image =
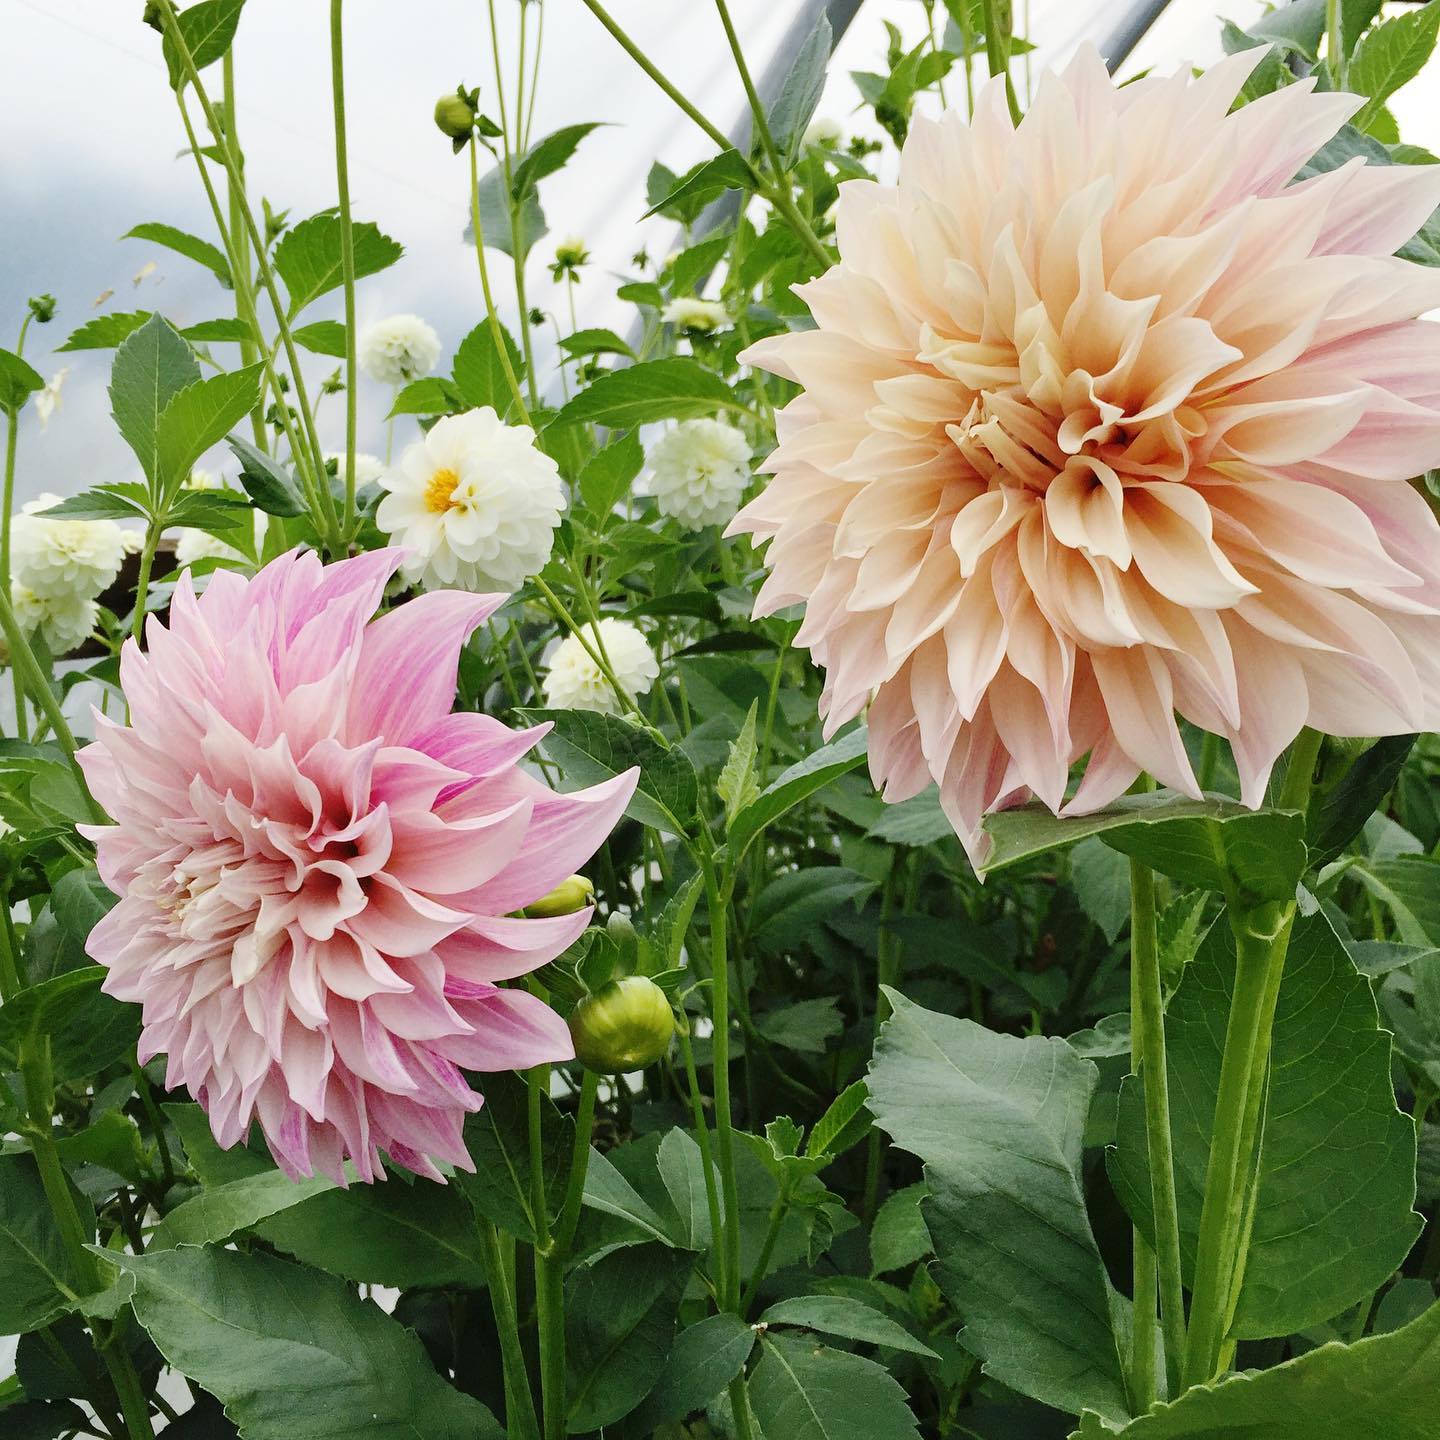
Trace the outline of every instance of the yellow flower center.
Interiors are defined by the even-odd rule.
[[[428,482],[424,494],[425,506],[433,513],[442,514],[455,506],[453,495],[459,483],[460,478],[456,471],[447,467],[436,470]]]

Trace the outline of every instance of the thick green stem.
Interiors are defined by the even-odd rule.
[[[495,1226],[483,1217],[477,1217],[477,1230],[488,1281],[488,1288],[501,1351],[506,1397],[506,1433],[513,1440],[539,1440],[540,1433],[520,1333],[517,1313]]]
[[[347,541],[354,527],[356,506],[357,388],[357,350],[354,247],[349,188],[344,86],[342,0],[332,0],[330,24],[332,89],[343,283],[345,326],[345,354],[346,438],[344,464],[344,507],[341,531]]]
[[[986,54],[989,72],[992,77],[1003,75],[1008,107],[1013,121],[1017,125],[1021,122],[1022,116],[1009,68],[1010,28],[1007,15],[1002,18],[1000,0],[984,0]]]
[[[1153,1265],[1158,1272],[1163,1335],[1170,1394],[1177,1393],[1185,1349],[1185,1319],[1178,1212],[1174,1167],[1162,986],[1158,950],[1154,872],[1140,860],[1130,860],[1132,907],[1132,1017],[1132,1068],[1142,1076],[1155,1239]],[[1137,1318],[1141,1300],[1137,1290]]]
[[[143,643],[144,627],[147,610],[148,589],[155,555],[161,531],[159,524],[153,520],[147,526],[140,556],[135,591],[135,606],[131,634],[137,645]]]
[[[3,512],[0,516],[0,587],[7,599],[12,595],[10,559],[11,533],[18,432],[18,411],[7,409],[7,435],[4,467]],[[24,700],[24,689],[18,667],[12,670],[18,739],[28,740],[28,723]]]
[[[1154,1252],[1140,1229],[1133,1229],[1132,1252],[1133,1298],[1132,1347],[1129,1381],[1131,1405],[1137,1415],[1143,1415],[1158,1399],[1156,1368],[1157,1313],[1156,1308],[1156,1261]]]
[[[587,1175],[598,1089],[598,1076],[587,1068],[582,1075],[581,1088],[575,1123],[575,1135],[566,1191],[555,1230],[556,1253],[563,1258],[569,1254],[578,1225],[583,1202],[584,1184]]]
[[[543,1430],[545,1440],[563,1440],[565,1430],[566,1377],[563,1286],[564,1257],[559,1254],[551,1233],[543,1151],[543,1105],[548,1089],[550,1068],[547,1064],[528,1071],[527,1109],[531,1198],[535,1232],[534,1265],[542,1398]]]
[[[222,57],[222,92],[225,121],[233,153],[237,162],[237,174],[227,173],[227,191],[230,235],[232,243],[226,247],[232,270],[231,279],[236,295],[236,315],[253,333],[240,342],[241,362],[245,367],[260,360],[262,344],[257,343],[251,319],[255,310],[248,246],[239,212],[239,202],[244,184],[244,154],[238,138],[237,104],[233,47]],[[250,416],[253,441],[259,450],[268,454],[269,446],[265,423],[264,392]],[[197,162],[203,168],[203,158],[196,155]]]
[[[1334,89],[1344,89],[1347,68],[1343,44],[1342,17],[1342,6],[1339,0],[1326,0],[1325,10],[1326,32],[1326,66]]]

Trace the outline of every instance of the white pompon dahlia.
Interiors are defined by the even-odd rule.
[[[559,643],[549,655],[549,666],[542,685],[546,707],[560,709],[582,709],[620,715],[625,708],[606,675],[574,633]],[[640,629],[626,621],[609,617],[600,619],[598,627],[585,627],[587,643],[603,657],[621,686],[632,699],[646,693],[659,675],[659,663]]]
[[[414,314],[398,314],[374,323],[361,332],[358,342],[358,362],[367,375],[378,382],[395,386],[403,385],[429,374],[435,367],[441,348],[439,336],[427,322]]]
[[[56,595],[41,595],[15,579],[11,586],[12,603],[18,625],[26,633],[39,632],[53,656],[62,656],[77,648],[95,631],[99,610],[93,597],[79,591],[64,592]]]
[[[423,438],[406,449],[398,467],[384,472],[379,482],[387,492],[376,510],[376,524],[408,552],[404,564],[406,578],[430,586],[513,592],[547,563],[566,499],[556,462],[537,447],[531,427],[504,425],[489,406],[439,420]]]
[[[683,331],[705,334],[730,326],[731,321],[728,310],[723,303],[691,297],[678,297],[668,302],[663,308],[661,317],[664,322],[673,324]]]
[[[126,552],[123,532],[112,520],[91,521],[48,517],[40,513],[61,502],[61,496],[48,492],[25,504],[11,523],[11,566],[13,579],[39,597],[60,600],[78,596],[89,600],[114,583]]]
[[[355,461],[355,476],[357,488],[379,481],[384,471],[384,463],[377,457],[366,452],[356,452]],[[345,473],[345,455],[340,452],[325,452],[325,460],[335,463],[337,477],[343,485]]]
[[[956,113],[913,123],[896,184],[844,183],[836,221],[841,263],[803,289],[818,328],[760,341],[745,356],[804,387],[779,418],[772,482],[731,527],[770,544],[759,612],[805,604],[799,640],[827,670],[822,703],[829,732],[868,707],[872,774],[897,801],[937,781],[943,806],[973,856],[983,855],[982,815],[1033,795],[1053,809],[1081,814],[1118,798],[1143,770],[1191,796],[1199,793],[1176,714],[1231,743],[1247,805],[1261,804],[1273,763],[1304,725],[1343,737],[1401,733],[1440,726],[1440,524],[1410,479],[1440,463],[1440,326],[1417,318],[1440,305],[1440,273],[1394,257],[1440,201],[1440,167],[1346,165],[1297,182],[1299,169],[1364,102],[1302,81],[1231,110],[1263,50],[1245,50],[1194,79],[1188,71],[1116,87],[1091,48],[1060,74],[1045,74],[1018,128],[997,83],[986,88],[971,125]],[[1083,760],[1083,780],[1069,792],[1070,767]]]
[[[649,451],[648,492],[655,497],[660,512],[696,530],[731,519],[751,475],[751,450],[746,436],[733,425],[713,419],[695,419],[682,422],[662,436]]]

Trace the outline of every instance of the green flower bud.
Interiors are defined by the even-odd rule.
[[[674,1013],[664,992],[648,977],[633,975],[609,982],[600,990],[581,999],[570,1016],[569,1025],[578,1059],[589,1069],[606,1075],[643,1069],[665,1055],[675,1031]]]
[[[439,98],[434,109],[434,119],[437,126],[444,134],[453,140],[464,140],[470,136],[476,117],[473,105],[462,89]]]
[[[53,295],[47,293],[30,297],[27,302],[28,307],[36,322],[42,324],[48,323],[53,319],[57,306],[57,301]]]
[[[541,898],[525,908],[524,914],[531,918],[547,918],[571,914],[592,904],[594,897],[594,886],[586,876],[576,874],[572,876]]]

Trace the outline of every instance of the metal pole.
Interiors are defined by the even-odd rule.
[[[1109,72],[1113,75],[1168,6],[1171,0],[1139,0],[1132,5],[1099,47],[1100,53],[1105,59]]]

